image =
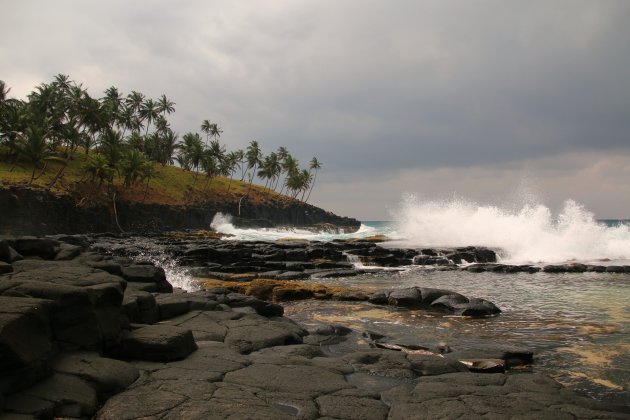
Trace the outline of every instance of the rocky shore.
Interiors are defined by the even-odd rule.
[[[605,404],[579,396],[545,376],[511,368],[532,364],[534,355],[526,349],[504,348],[498,342],[491,348],[468,351],[397,344],[384,337],[331,324],[310,331],[283,316],[282,305],[221,287],[188,292],[172,286],[163,269],[141,258],[140,250],[131,237],[58,235],[53,237],[6,237],[0,241],[0,419],[94,418],[98,419],[317,418],[363,419],[454,418],[619,418],[630,418],[630,409]],[[383,266],[448,256],[490,267],[493,252],[483,248],[448,250],[388,250],[371,241],[319,243],[290,242],[244,243],[184,238],[152,238],[199,277],[248,283],[257,279],[287,279],[348,274],[354,269],[348,262],[348,254],[381,262]],[[421,308],[473,316],[501,316],[494,303],[464,296],[454,291],[424,288],[406,288],[364,293],[349,291],[303,297],[365,299],[376,305]]]
[[[255,204],[242,199],[233,202],[199,203],[184,205],[145,204],[141,202],[128,202],[124,201],[86,204],[69,195],[22,185],[0,185],[0,235],[49,235],[61,232],[70,234],[104,232],[133,232],[142,234],[182,229],[208,229],[216,214],[221,213],[233,216],[233,222],[236,226],[253,227],[298,226],[355,231],[360,227],[360,222],[352,218],[339,216],[312,205],[294,200],[271,200],[267,202]]]

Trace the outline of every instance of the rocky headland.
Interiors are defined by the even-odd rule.
[[[0,186],[0,235],[49,235],[61,232],[68,234],[110,232],[154,233],[185,229],[208,229],[217,213],[231,215],[233,224],[237,226],[253,227],[300,226],[305,228],[356,231],[360,226],[360,222],[352,218],[339,216],[312,205],[296,200],[270,199],[260,203],[253,203],[247,200],[220,200],[213,202],[198,202],[185,205],[174,205],[151,203],[144,203],[140,200],[99,201],[87,203],[72,195],[29,186],[8,184]]]
[[[381,258],[381,262],[429,257],[429,250],[388,251],[372,241],[242,243],[203,239],[161,237],[162,244],[201,279],[228,281],[251,286],[247,295],[224,286],[185,292],[172,286],[163,269],[143,259],[133,238],[114,235],[59,235],[52,237],[4,237],[0,243],[0,419],[94,418],[99,419],[289,418],[394,419],[423,418],[567,418],[629,418],[630,411],[576,395],[549,378],[513,367],[531,365],[534,355],[526,349],[507,348],[498,343],[477,351],[396,344],[385,337],[332,324],[309,330],[288,319],[276,298],[366,299],[374,304],[452,312],[472,316],[501,316],[495,304],[441,289],[415,288],[376,291],[320,290],[305,296],[277,293],[278,281],[351,272],[347,255]],[[490,250],[478,248],[434,252],[434,258],[465,252],[482,266],[493,264]],[[251,290],[265,290],[267,300],[257,298]]]

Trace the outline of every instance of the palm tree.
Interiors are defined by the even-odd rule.
[[[126,150],[120,163],[120,171],[121,175],[124,179],[124,185],[128,187],[136,183],[146,172],[146,165],[150,163],[144,154],[140,151],[134,149]]]
[[[314,170],[314,175],[312,175],[312,180],[308,194],[305,201],[307,203],[315,183],[318,171],[321,167],[321,162],[315,157],[313,157],[309,163],[309,173]]]
[[[99,154],[92,154],[88,159],[83,169],[86,174],[91,175],[91,181],[99,180],[99,190],[104,181],[112,182],[114,173],[114,169],[110,166],[108,160],[106,156]]]
[[[47,162],[51,160],[60,160],[55,155],[53,150],[47,139],[48,134],[43,127],[33,125],[28,127],[24,132],[19,134],[16,146],[18,155],[33,164],[31,177],[29,183],[43,174],[45,170]],[[40,166],[42,170],[39,176],[35,178],[35,172]]]
[[[173,157],[176,149],[179,148],[178,135],[171,130],[169,128],[161,137],[160,135],[158,158],[157,157],[158,162],[164,166],[168,164],[172,166],[174,162]]]
[[[308,184],[310,180],[310,176],[307,169],[300,170],[302,171],[297,170],[292,173],[286,180],[287,189],[291,192],[291,197],[295,199],[301,190],[302,191],[308,188]]]
[[[113,124],[119,124],[121,120],[121,112],[123,108],[124,100],[122,96],[116,87],[112,86],[104,91],[105,96],[101,100],[102,105],[108,115],[109,128],[113,128]]]
[[[169,115],[175,111],[174,107],[175,103],[171,101],[170,101],[163,93],[159,99],[158,98],[157,105],[157,112],[161,114],[165,118],[167,114]]]
[[[141,93],[136,91],[132,91],[127,97],[125,101],[127,108],[127,112],[130,117],[128,121],[129,128],[133,131],[139,131],[143,127],[142,123],[142,119],[140,116],[140,110],[144,102],[144,95]]]
[[[282,172],[285,173],[285,179],[281,188],[280,193],[281,195],[286,185],[288,188],[288,182],[291,177],[295,175],[298,171],[298,162],[291,154],[287,154],[284,159],[281,163],[282,168]]]
[[[210,154],[216,161],[219,165],[225,158],[225,155],[226,151],[224,146],[221,146],[218,140],[217,139],[213,139],[210,143],[210,145],[207,150]]]
[[[270,191],[274,185],[274,181],[278,178],[280,174],[282,169],[278,156],[274,151],[267,156],[265,158],[262,164],[262,169],[258,172],[258,176],[262,178],[267,180],[265,186],[266,188],[268,183]]]
[[[99,152],[107,158],[110,166],[116,168],[122,157],[125,146],[121,133],[115,130],[107,129],[99,136]]]
[[[211,123],[208,119],[203,120],[201,125],[201,129],[206,135],[206,147],[210,138],[217,139],[221,136],[222,131],[219,126],[215,123]]]
[[[206,190],[209,184],[210,180],[216,176],[218,172],[218,167],[217,160],[213,153],[210,149],[205,149],[202,154],[201,162],[200,162],[202,169],[207,177],[207,181],[204,188],[204,192]]]
[[[240,165],[239,160],[240,162],[238,151],[230,152],[226,155],[219,168],[219,171],[222,176],[229,176],[230,177],[228,186],[227,191],[229,194],[234,173]]]
[[[157,119],[159,115],[157,105],[154,100],[149,98],[141,104],[139,110],[139,115],[142,122],[146,121],[146,129],[145,136],[148,135],[149,128],[152,122],[153,122]]]
[[[247,170],[250,171],[251,169],[249,180],[250,188],[254,177],[256,173],[256,169],[259,164],[261,160],[262,154],[258,143],[256,140],[252,140],[249,145],[246,151],[245,155],[247,162]]]
[[[183,155],[181,160],[188,163],[189,167],[197,172],[200,165],[203,154],[204,148],[201,137],[198,133],[188,132],[183,137],[183,142],[182,149]],[[196,175],[195,180],[196,182]]]

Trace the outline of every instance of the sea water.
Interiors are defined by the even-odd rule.
[[[360,276],[317,281],[369,290],[384,288],[417,286],[451,289],[466,295],[490,300],[503,310],[499,316],[479,319],[461,318],[423,311],[374,306],[367,303],[311,301],[285,303],[285,314],[309,327],[334,322],[344,324],[358,331],[378,331],[394,340],[428,346],[445,341],[453,348],[470,349],[499,344],[507,344],[532,349],[535,353],[534,369],[550,375],[561,382],[596,398],[630,406],[630,275],[609,273],[524,274],[472,273],[465,271],[446,271],[410,266],[401,271],[373,272]],[[392,214],[390,221],[364,221],[357,232],[315,232],[304,229],[244,229],[235,227],[228,216],[218,214],[211,227],[228,235],[224,240],[267,240],[300,239],[312,241],[326,241],[384,235],[393,240],[380,244],[384,246],[413,248],[430,247],[488,246],[498,251],[501,262],[538,264],[569,262],[581,262],[603,264],[630,264],[630,223],[626,220],[599,220],[582,205],[570,200],[556,214],[543,204],[530,202],[503,206],[479,204],[469,200],[423,201],[408,196]],[[166,268],[168,277],[176,285],[190,290],[195,285],[177,266],[161,260],[155,260]],[[155,249],[148,254],[162,255]]]

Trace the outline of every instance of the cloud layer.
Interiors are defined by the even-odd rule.
[[[385,218],[387,206],[411,188],[423,194],[432,194],[438,181],[440,192],[458,191],[489,199],[494,191],[515,189],[531,162],[543,162],[549,170],[535,173],[552,201],[572,192],[603,217],[630,216],[630,195],[616,196],[615,192],[625,190],[630,180],[625,164],[630,156],[630,83],[630,3],[624,0],[595,2],[584,0],[509,2],[499,0],[398,2],[364,1],[188,1],[175,4],[162,0],[90,2],[66,0],[57,2],[33,1],[12,2],[3,7],[5,18],[0,29],[0,76],[20,96],[60,72],[84,83],[95,96],[112,84],[127,92],[134,89],[155,97],[164,93],[177,103],[172,126],[181,133],[197,129],[203,118],[218,122],[224,129],[223,139],[230,148],[242,147],[256,138],[268,152],[283,144],[304,163],[314,155],[324,163],[322,181],[313,193],[316,203],[360,218]],[[583,187],[572,189],[558,180],[580,178]],[[604,172],[588,173],[595,163]],[[431,175],[435,181],[429,184],[421,178]],[[604,177],[597,175],[607,171],[618,175]]]

